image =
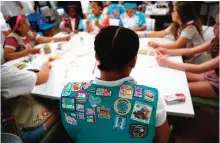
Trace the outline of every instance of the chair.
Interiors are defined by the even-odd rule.
[[[155,19],[149,18],[145,18],[146,20],[147,31],[154,31],[155,29]]]
[[[23,143],[21,139],[16,135],[9,133],[1,133],[1,142],[4,143]]]
[[[199,97],[192,97],[192,101],[195,107],[196,106],[206,106],[214,108],[219,108],[219,100],[217,99],[211,99]]]
[[[202,25],[204,26],[202,26],[203,36],[205,41],[208,41],[214,38],[215,37],[213,31],[213,27],[209,26]]]
[[[54,27],[54,24],[49,24],[45,22],[45,21],[38,12],[36,12],[32,14],[28,14],[27,17],[30,24],[31,28],[37,32],[43,32],[45,35],[45,32],[49,31],[50,29]]]
[[[110,25],[113,26],[111,25],[115,26],[119,26],[119,19],[114,19],[110,18],[109,21]]]

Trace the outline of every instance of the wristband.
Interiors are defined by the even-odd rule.
[[[144,33],[144,37],[147,37],[147,33]]]

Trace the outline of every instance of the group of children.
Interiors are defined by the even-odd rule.
[[[163,37],[170,34],[174,36],[175,42],[170,44],[165,44],[157,43],[152,41],[148,43],[151,47],[155,48],[157,53],[156,58],[159,65],[184,71],[186,72],[190,91],[192,96],[196,96],[219,99],[219,15],[217,15],[214,30],[215,39],[205,42],[202,35],[201,24],[193,10],[193,5],[189,2],[176,2],[171,13],[173,22],[166,30],[149,32],[141,34],[135,32],[146,30],[146,22],[143,13],[136,11],[137,4],[130,2],[125,2],[123,6],[114,2],[109,6],[107,15],[102,13],[103,7],[103,3],[98,1],[90,1],[92,14],[89,14],[84,25],[81,16],[78,15],[77,5],[69,5],[66,10],[68,16],[64,18],[60,24],[60,30],[67,32],[72,32],[77,33],[82,30],[90,32],[99,31],[94,42],[95,57],[100,64],[98,66],[101,72],[100,76],[89,82],[70,82],[64,87],[60,100],[60,111],[62,122],[69,135],[76,141],[80,143],[95,142],[168,142],[170,132],[168,124],[166,120],[166,111],[164,105],[159,97],[157,89],[138,84],[130,74],[136,63],[139,46],[139,38],[146,37]],[[2,83],[1,87],[2,91],[2,96],[6,98],[15,98],[16,105],[11,112],[15,116],[15,121],[21,131],[21,137],[26,142],[38,141],[49,128],[54,124],[58,117],[56,110],[50,110],[30,95],[28,101],[26,96],[20,96],[31,92],[35,85],[39,85],[47,82],[49,75],[50,65],[47,61],[42,67],[41,71],[36,74],[29,71],[24,71],[2,66]],[[7,20],[13,32],[6,39],[4,45],[4,56],[7,61],[16,59],[31,54],[35,54],[40,51],[33,47],[39,43],[46,43],[52,41],[67,41],[71,38],[68,36],[55,38],[40,36],[30,30],[30,28],[24,16],[15,16]],[[211,60],[197,64],[195,61],[202,56],[205,51],[209,52],[213,56]],[[176,63],[168,60],[166,55],[174,56],[176,55],[183,56],[185,63]],[[38,112],[34,114],[29,111],[21,114],[28,114],[26,118],[19,116],[26,106],[32,109],[38,108]],[[119,19],[120,26],[109,26],[109,18],[114,18]],[[27,103],[31,101],[36,104]],[[26,103],[21,106],[22,102]]]

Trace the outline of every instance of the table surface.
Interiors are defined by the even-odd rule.
[[[93,71],[95,64],[94,40],[95,34],[89,34],[84,32],[80,32],[79,34],[73,36],[69,42],[64,42],[51,43],[49,44],[52,50],[52,53],[48,55],[41,54],[36,56],[36,57],[32,62],[27,64],[28,65],[26,69],[39,69],[42,64],[46,59],[52,55],[57,55],[61,57],[59,60],[52,62],[52,68],[50,72],[50,76],[48,82],[42,85],[37,86],[33,89],[32,93],[36,95],[53,99],[59,99],[64,86],[68,82],[79,81],[88,81],[94,79],[94,77],[99,77],[100,72],[96,66],[94,74]],[[185,72],[167,68],[161,67],[158,65],[154,56],[150,56],[138,54],[138,57],[136,66],[131,73],[131,74],[139,84],[157,88],[159,92],[159,96],[164,103],[166,110],[169,115],[174,115],[188,117],[194,117],[194,111],[193,107],[186,77]],[[166,105],[164,98],[165,95],[175,94],[177,93],[183,93],[186,97],[185,103],[181,103],[172,105]],[[173,42],[166,38],[140,38],[140,49],[154,50],[146,44],[148,40],[156,41],[162,43]],[[27,57],[18,59],[8,62],[4,64],[10,66],[21,61]],[[178,62],[182,62],[182,58],[180,56],[176,57],[169,57],[169,59]],[[62,45],[62,50],[57,49],[59,43]],[[54,36],[60,36],[64,35],[64,33],[59,33]],[[37,47],[41,48],[46,44],[42,44]]]

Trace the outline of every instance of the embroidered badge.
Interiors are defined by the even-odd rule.
[[[113,127],[115,130],[124,131],[126,123],[126,118],[123,117],[118,115],[115,115],[114,122],[114,126]]]
[[[131,136],[135,138],[142,138],[146,136],[147,136],[148,132],[148,127],[143,125],[135,124],[131,124],[130,126],[130,130],[129,131]]]
[[[120,97],[130,99],[132,99],[133,91],[131,86],[123,85],[120,87],[119,96]]]
[[[144,96],[145,100],[152,101],[153,102],[154,101],[154,97],[155,93],[149,90],[145,90],[144,92],[145,92]]]
[[[116,113],[120,115],[124,115],[128,114],[131,108],[131,104],[129,100],[124,98],[120,98],[116,100],[114,104],[114,109]]]
[[[105,96],[111,96],[111,91],[110,91],[107,89],[101,88],[97,88],[96,91],[96,95]]]
[[[94,93],[96,93],[96,89],[94,88],[89,88],[85,91],[92,93],[96,94]]]
[[[65,109],[72,111],[74,111],[75,107],[74,103],[74,99],[72,98],[65,97],[65,99],[63,96],[62,101],[62,108]]]
[[[136,101],[134,105],[133,110],[131,115],[131,119],[134,120],[145,123],[149,123],[150,115],[151,117],[152,107],[144,103]]]
[[[33,123],[38,124],[38,119],[35,119],[34,117],[33,122]]]
[[[72,125],[77,125],[77,122],[75,118],[67,115],[68,114],[64,113],[65,114],[65,118],[66,122]]]
[[[93,95],[89,96],[89,102],[92,108],[93,107],[94,109],[94,107],[98,107],[96,106],[101,103],[101,98],[97,96],[91,96]]]
[[[88,98],[88,93],[85,91],[79,91],[77,92],[75,97],[77,102],[83,104],[87,102]]]
[[[82,84],[82,88],[84,89],[88,89],[91,85],[91,83],[90,82],[86,82]]]
[[[76,104],[76,111],[80,112],[84,112],[84,105],[80,104]]]
[[[86,114],[89,115],[95,115],[95,108],[86,108]]]
[[[81,83],[75,83],[72,87],[72,91],[79,91],[81,87]]]
[[[74,113],[70,113],[70,117],[71,116],[75,118],[76,116],[76,114]]]
[[[84,114],[85,113],[78,112],[77,114],[77,118],[80,119],[85,119]]]
[[[64,88],[64,90],[62,94],[62,96],[69,96],[71,94],[71,90],[73,83],[69,82]]]
[[[142,97],[142,88],[135,86],[134,89],[135,87],[135,91],[134,96],[140,98]]]
[[[92,123],[96,122],[96,116],[92,116],[91,115],[87,116],[87,122],[91,122]]]
[[[101,107],[97,107],[98,115],[99,118],[105,118],[110,119],[110,108]]]

